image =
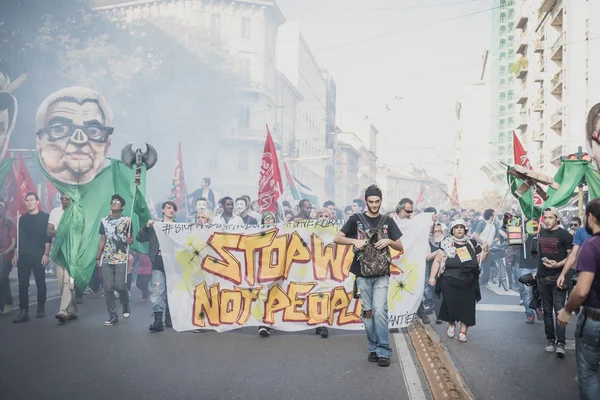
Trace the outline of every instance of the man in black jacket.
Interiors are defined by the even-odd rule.
[[[18,267],[19,295],[19,304],[20,312],[17,318],[12,321],[18,323],[29,321],[28,311],[29,301],[29,281],[32,271],[36,282],[38,304],[36,317],[41,318],[45,317],[46,288],[45,269],[49,261],[49,256],[51,239],[47,234],[49,215],[39,210],[39,196],[33,192],[28,192],[25,197],[25,201],[28,212],[19,218],[18,225],[19,241],[17,252],[12,260],[13,266]]]
[[[138,242],[149,242],[149,257],[152,263],[152,285],[153,289],[151,298],[153,305],[154,319],[154,323],[150,325],[149,330],[152,332],[159,332],[164,330],[164,326],[170,327],[172,326],[167,297],[166,279],[163,261],[159,244],[153,225],[154,221],[150,220],[145,227],[140,230],[136,238]],[[162,204],[163,222],[173,223],[175,214],[177,211],[177,206],[173,201],[168,201]],[[164,325],[163,324],[163,313],[165,313]]]

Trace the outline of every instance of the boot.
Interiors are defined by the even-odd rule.
[[[164,323],[165,327],[172,328],[172,324],[170,312],[169,308],[167,306],[165,314],[165,319]]]
[[[152,332],[157,332],[164,331],[163,320],[162,322],[163,313],[161,312],[155,312],[154,315],[154,319],[155,317],[154,323],[150,325],[149,330]]]
[[[13,321],[13,323],[20,323],[29,321],[28,310],[25,310],[21,309],[18,316]]]
[[[6,316],[8,316],[12,314],[12,305],[4,305],[3,311],[1,315]]]
[[[45,316],[45,306],[43,305],[38,305],[37,309],[36,318],[44,318]]]

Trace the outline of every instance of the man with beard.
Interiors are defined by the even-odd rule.
[[[390,358],[392,351],[389,345],[388,318],[388,301],[389,267],[386,275],[370,277],[364,277],[361,272],[361,266],[357,256],[364,247],[368,245],[365,235],[366,230],[381,226],[382,231],[387,233],[387,238],[382,238],[373,245],[380,251],[389,252],[388,246],[400,252],[404,249],[400,239],[402,234],[396,223],[390,217],[379,214],[382,200],[382,191],[375,185],[370,185],[365,193],[368,209],[363,215],[370,226],[364,226],[361,217],[353,215],[336,235],[334,242],[341,245],[353,246],[355,250],[355,256],[350,270],[356,277],[357,286],[360,291],[360,298],[362,309],[362,317],[368,341],[368,361],[373,362],[378,362],[379,366],[386,367],[390,365]],[[380,219],[384,218],[383,225]]]
[[[577,264],[577,270],[579,274],[578,282],[570,296],[567,305],[558,313],[557,323],[563,326],[568,324],[572,313],[583,307],[577,318],[576,351],[576,358],[578,373],[579,398],[589,400],[600,398],[600,379],[598,375],[598,366],[600,362],[600,199],[594,199],[587,204],[585,214],[585,225],[587,233],[593,236],[582,244]]]
[[[544,219],[545,229],[540,233],[539,244],[539,260],[536,277],[543,308],[545,332],[547,341],[545,349],[548,352],[556,352],[558,358],[564,358],[565,352],[566,331],[564,326],[556,326],[556,336],[553,315],[553,309],[557,314],[564,306],[566,298],[566,290],[557,286],[557,280],[572,250],[573,237],[565,230],[559,226],[560,213],[554,206],[544,209]]]
[[[47,233],[49,215],[39,210],[39,196],[33,192],[28,192],[25,197],[25,201],[28,212],[19,219],[18,226],[19,241],[18,249],[13,258],[13,266],[18,268],[19,294],[19,303],[20,313],[13,323],[20,323],[29,321],[28,309],[29,305],[29,280],[33,271],[37,289],[37,318],[45,317],[46,288],[45,269],[49,261],[50,244],[51,240]]]
[[[234,203],[231,197],[226,196],[220,200],[220,204],[223,210],[222,214],[214,218],[213,223],[217,224],[226,225],[244,225],[244,222],[241,217],[238,216],[233,213],[234,207]]]

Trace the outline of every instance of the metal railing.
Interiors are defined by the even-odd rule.
[[[552,126],[556,125],[558,122],[562,121],[564,114],[564,109],[562,108],[560,108],[553,114],[551,118],[551,122]]]
[[[564,34],[561,34],[557,39],[552,46],[551,50],[553,55],[557,52],[559,48],[563,46],[564,42]]]

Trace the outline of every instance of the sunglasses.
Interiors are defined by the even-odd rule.
[[[403,208],[402,210],[408,214],[412,214],[413,212],[413,210],[407,210]]]
[[[72,200],[68,197],[61,197],[60,200]]]
[[[112,200],[110,204],[113,205],[121,205],[122,203],[118,200]]]
[[[579,227],[579,224],[572,224],[569,226],[574,227]]]

